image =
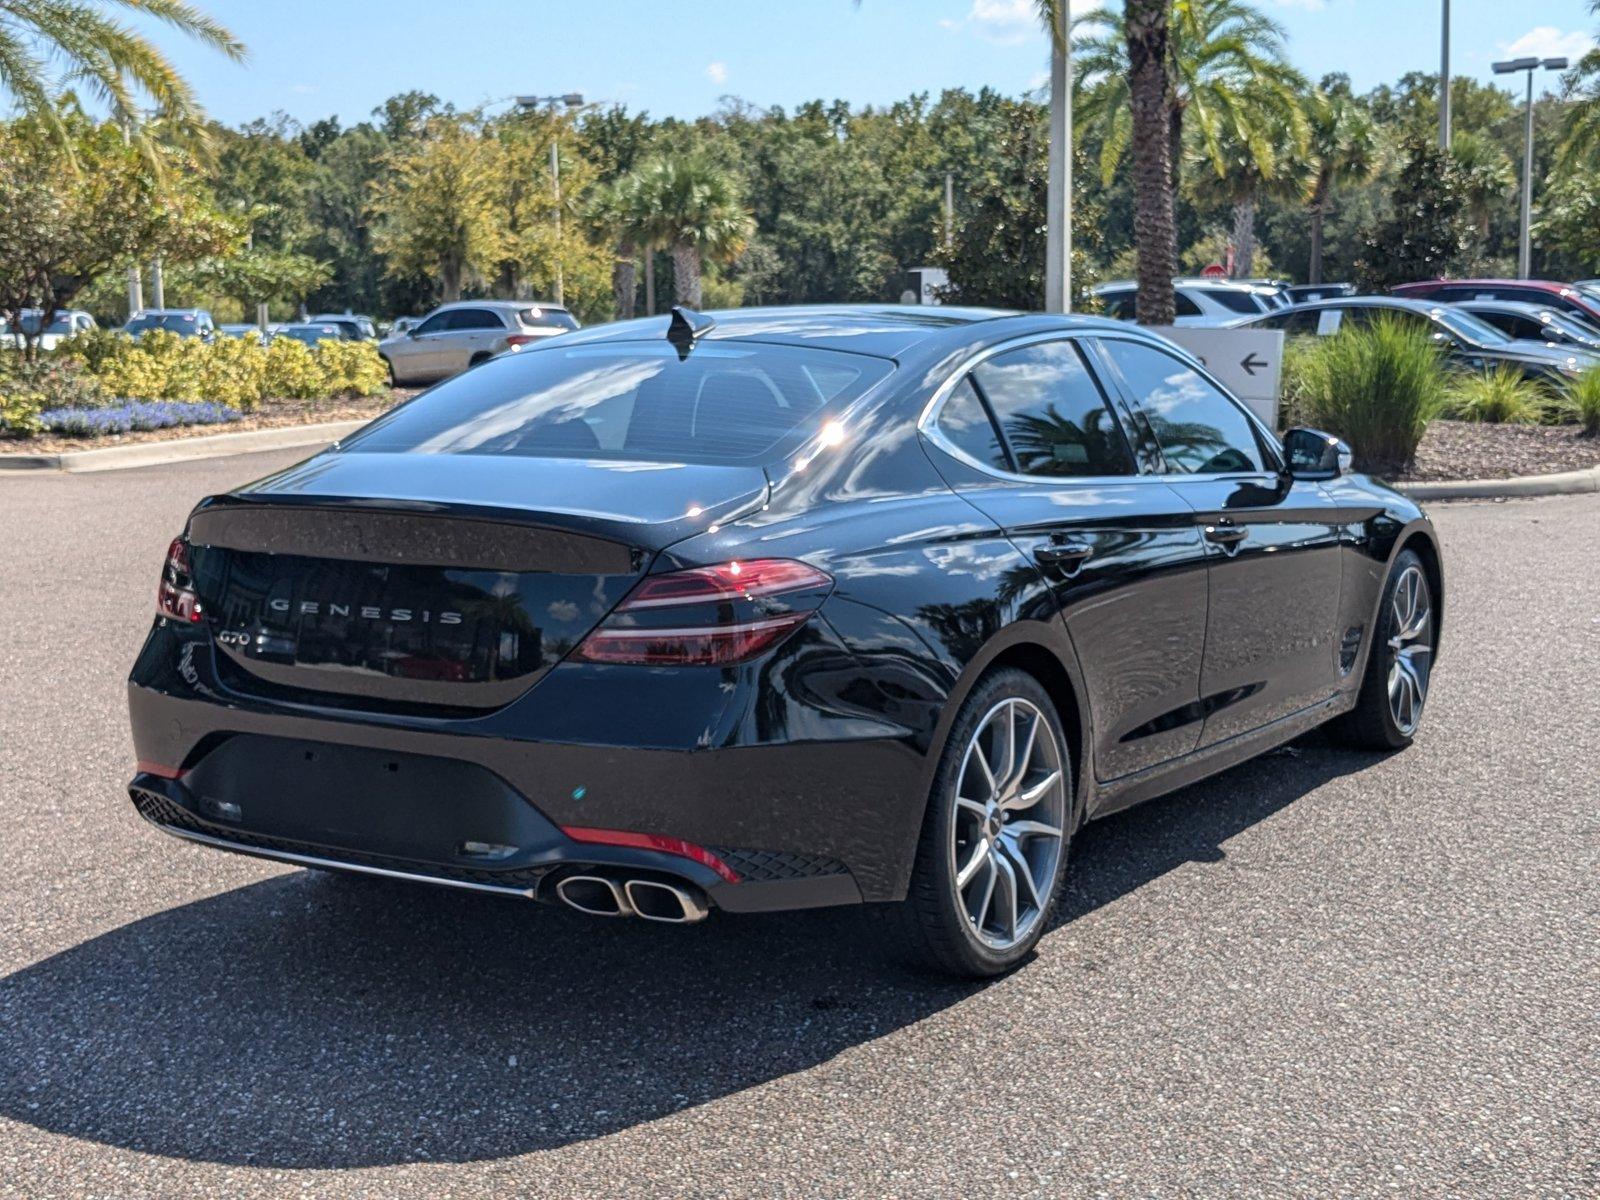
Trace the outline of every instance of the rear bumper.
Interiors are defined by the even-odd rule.
[[[444,836],[440,853],[430,853],[420,841],[414,856],[392,851],[393,815],[373,796],[371,826],[323,832],[281,829],[287,811],[309,814],[329,793],[287,793],[285,803],[267,814],[247,803],[219,800],[208,785],[139,772],[128,785],[129,796],[140,817],[177,838],[218,849],[301,866],[344,871],[554,903],[557,885],[566,875],[599,873],[687,885],[718,908],[734,912],[760,912],[859,903],[861,895],[844,864],[818,856],[776,855],[719,847],[718,860],[738,876],[736,883],[711,867],[681,855],[634,847],[598,845],[569,838],[520,800],[509,801],[525,810],[522,843],[494,862],[454,851],[468,840],[449,832],[481,832],[480,823],[468,824],[456,818],[434,823],[430,833]]]

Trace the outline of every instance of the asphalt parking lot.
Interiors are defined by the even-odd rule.
[[[1446,643],[1419,744],[1394,758],[1346,753],[1317,738],[1091,828],[1077,843],[1064,918],[1029,965],[988,987],[910,979],[861,955],[848,912],[710,921],[687,929],[592,921],[557,910],[398,885],[334,879],[178,844],[137,820],[121,789],[132,768],[122,680],[149,622],[160,555],[194,499],[293,460],[284,453],[101,475],[0,476],[0,1197],[1024,1195],[1600,1195],[1600,496],[1436,508],[1448,577]]]

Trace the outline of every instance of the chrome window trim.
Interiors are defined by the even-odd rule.
[[[1048,476],[1028,475],[1001,470],[977,460],[956,446],[938,429],[937,418],[950,394],[977,366],[998,354],[1041,342],[1072,341],[1097,387],[1101,386],[1081,346],[1076,344],[1084,338],[1098,335],[1100,331],[1077,330],[1049,331],[1023,335],[985,347],[963,360],[939,386],[925,404],[916,426],[919,432],[948,455],[990,477],[1004,481],[1056,487],[1073,484],[1102,486],[1147,480],[1159,481],[1165,477],[1141,474],[1134,461],[1134,471],[1124,475],[1094,476]],[[1122,419],[1113,407],[1115,398],[1105,396],[1102,388],[1102,399],[1118,420]],[[1129,340],[1153,342],[1153,338],[1134,335]]]

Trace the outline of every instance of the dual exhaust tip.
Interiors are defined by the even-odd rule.
[[[561,879],[556,886],[557,895],[569,907],[589,915],[615,917],[637,916],[647,920],[679,924],[696,923],[708,915],[708,907],[701,894],[687,888],[651,879],[635,879],[619,880],[597,875],[570,875]]]

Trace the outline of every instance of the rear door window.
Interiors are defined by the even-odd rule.
[[[460,330],[499,329],[504,327],[500,317],[495,312],[485,309],[458,309],[448,314],[449,320],[446,328],[453,331]]]
[[[1074,342],[1064,340],[1033,344],[984,360],[971,374],[993,414],[1019,472],[1052,477],[1131,475],[1135,467],[1123,432]]]
[[[560,346],[558,340],[537,350],[499,358],[447,381],[374,422],[344,444],[351,451],[570,457],[635,461],[741,464],[776,460],[820,432],[827,419],[893,372],[894,363],[877,357],[819,349],[729,342],[702,342],[685,359],[666,341]]]
[[[1267,310],[1254,293],[1231,289],[1215,288],[1204,290],[1203,295],[1230,311],[1243,315],[1253,315]]]

